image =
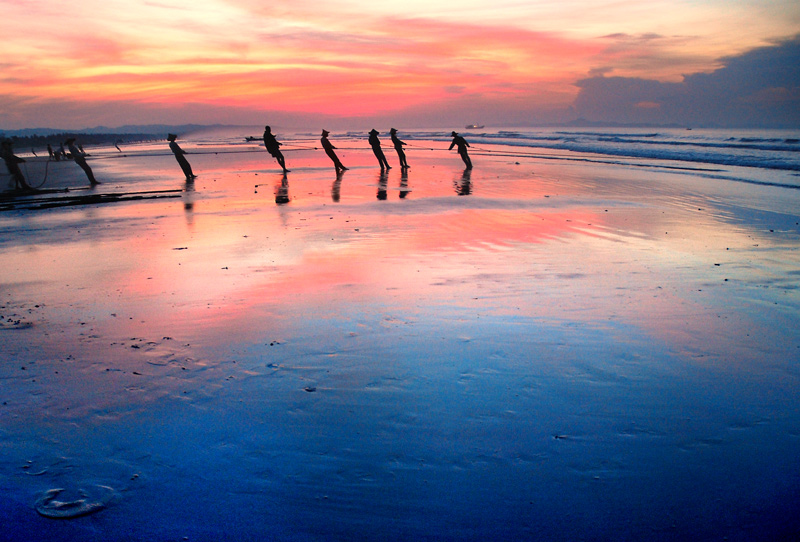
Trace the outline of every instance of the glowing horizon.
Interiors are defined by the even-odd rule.
[[[0,127],[9,129],[62,123],[81,124],[150,122],[159,117],[190,122],[238,121],[255,112],[352,117],[417,115],[470,107],[489,113],[486,123],[525,114],[557,117],[570,110],[579,92],[578,81],[595,76],[617,76],[676,83],[686,75],[711,72],[721,67],[723,59],[794,37],[800,27],[800,7],[788,0],[727,2],[606,2],[495,2],[490,8],[475,0],[442,5],[413,0],[401,6],[350,1],[329,2],[323,8],[309,2],[271,2],[268,7],[251,0],[204,0],[191,3],[129,2],[88,0],[70,8],[53,4],[0,0],[12,24],[6,31],[0,89],[7,110],[0,113]]]

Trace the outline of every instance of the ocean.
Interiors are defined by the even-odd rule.
[[[634,129],[628,128],[584,129],[534,128],[460,132],[476,150],[484,147],[490,152],[503,152],[510,156],[516,155],[561,160],[580,159],[629,164],[644,167],[671,167],[688,170],[701,176],[708,175],[717,177],[722,173],[727,173],[731,180],[758,182],[800,188],[800,131],[778,130],[682,129]],[[408,134],[409,139],[447,140],[449,133],[419,131]],[[724,170],[714,166],[725,166],[733,169]]]

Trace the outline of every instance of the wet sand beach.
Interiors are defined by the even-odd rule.
[[[746,174],[734,167],[606,157],[553,150],[526,153],[491,144],[473,145],[471,172],[443,141],[408,140],[409,169],[402,172],[390,147],[384,149],[393,168],[382,174],[366,142],[339,138],[337,153],[349,170],[338,176],[316,141],[286,141],[287,176],[263,147],[183,144],[197,179],[187,183],[166,145],[97,154],[88,161],[101,185],[92,189],[73,163],[49,163],[47,188],[72,190],[3,201],[0,216],[0,526],[0,540],[354,540],[788,540],[800,535],[800,224],[800,189],[739,180]],[[36,187],[45,163],[31,159],[27,169]],[[116,194],[116,201],[64,198]]]

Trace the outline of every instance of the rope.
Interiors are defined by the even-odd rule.
[[[44,177],[42,181],[38,186],[33,186],[29,181],[29,185],[32,189],[37,190],[41,189],[47,181],[50,160],[45,161],[45,172]],[[27,166],[27,162],[22,162],[25,169],[25,174],[26,178],[30,181],[30,177]]]
[[[259,147],[240,150],[198,151],[187,151],[186,155],[207,155],[226,154],[249,153],[262,153],[267,151],[263,147]],[[285,145],[290,148],[281,149],[281,152],[295,152],[305,150],[309,150],[318,151],[323,150],[321,146],[311,146],[288,143]],[[171,152],[158,152],[154,153],[132,154],[131,157],[149,157],[172,156]],[[412,147],[417,150],[440,151],[448,151],[448,149],[436,148],[411,144],[407,143],[406,147]],[[337,150],[370,151],[372,147],[349,147],[335,146],[336,151]],[[93,159],[109,159],[128,158],[128,154],[112,154],[110,155],[93,157]],[[382,146],[382,149],[393,149],[393,146]],[[482,150],[472,146],[471,149]],[[494,152],[487,149],[485,152]]]
[[[112,154],[89,157],[87,161],[129,158],[142,158],[172,156],[173,152],[160,152],[150,153],[146,152],[141,154],[136,153],[126,154]],[[266,152],[264,148],[260,147],[237,150],[197,151],[186,152],[187,155],[208,155],[229,154],[262,153]],[[508,151],[499,151],[472,146],[469,150],[500,155],[527,157],[537,157],[541,155],[531,153]],[[288,147],[281,152],[296,152],[304,150],[322,151],[322,146],[311,146],[288,143]],[[418,150],[445,152],[450,152],[449,149],[424,146],[407,142],[406,147]],[[336,146],[336,150],[343,151],[370,151],[371,147],[355,147],[351,146],[343,147]],[[50,159],[46,163],[45,177],[38,189],[46,183]],[[387,145],[386,149],[393,149]],[[27,163],[25,165],[27,177]]]

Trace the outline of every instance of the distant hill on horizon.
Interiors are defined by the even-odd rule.
[[[213,124],[209,125],[193,124],[176,125],[162,124],[134,125],[129,124],[117,127],[98,126],[90,128],[76,129],[50,128],[31,128],[12,130],[4,130],[0,127],[0,135],[7,137],[31,137],[36,136],[43,137],[66,134],[74,135],[93,134],[142,135],[165,135],[169,133],[175,133],[184,134],[201,130],[238,128],[240,125],[233,125]]]

